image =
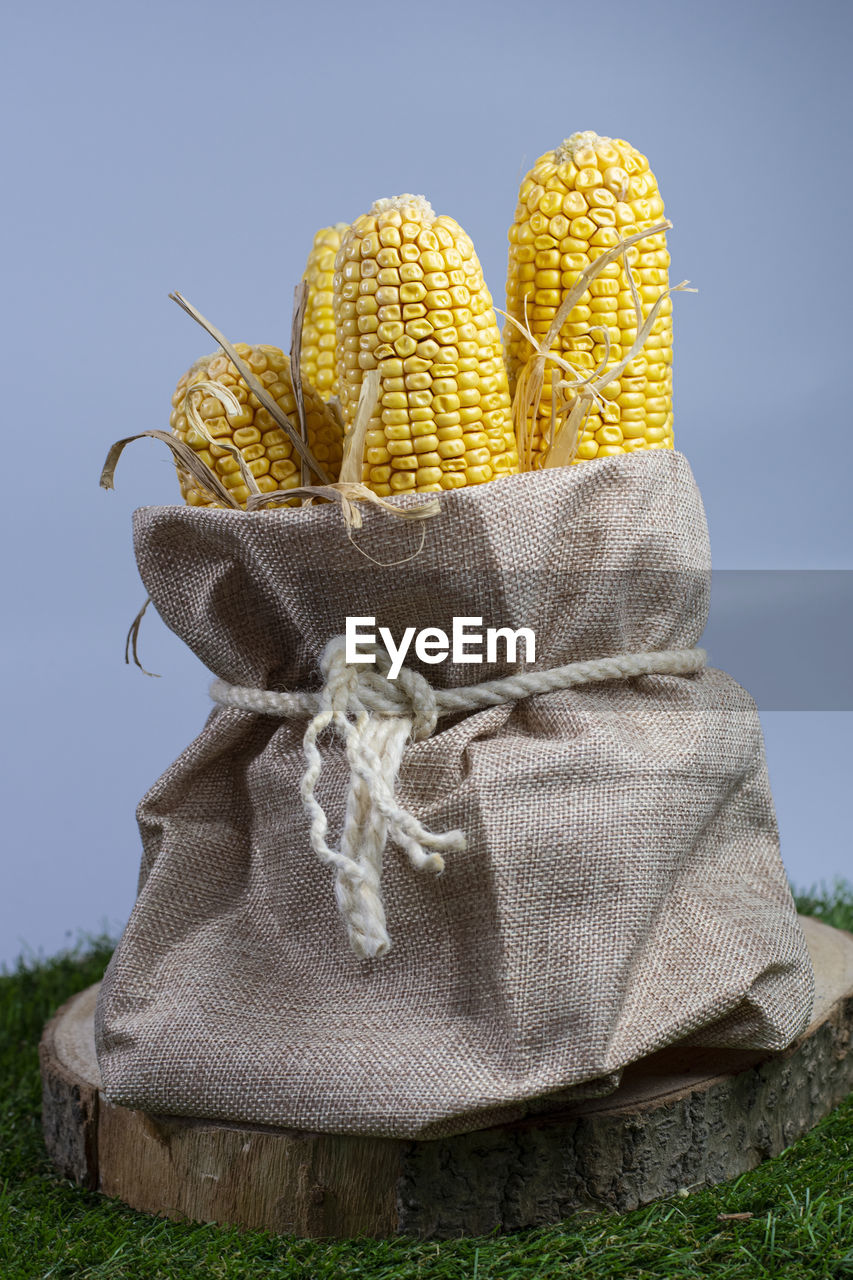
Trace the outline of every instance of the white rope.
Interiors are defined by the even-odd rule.
[[[384,848],[389,837],[406,852],[414,867],[440,874],[445,865],[441,853],[465,849],[464,832],[431,833],[396,801],[395,787],[405,745],[409,739],[422,740],[432,735],[439,717],[501,705],[530,696],[609,679],[624,679],[646,674],[693,674],[705,667],[706,653],[697,648],[628,654],[524,673],[461,688],[434,690],[421,674],[403,666],[394,682],[386,677],[392,661],[383,648],[375,648],[376,665],[347,664],[345,638],[339,635],[328,643],[320,659],[324,685],[317,693],[287,693],[232,685],[217,679],[211,684],[210,695],[218,705],[275,717],[310,718],[303,740],[306,767],[300,786],[312,850],[324,862],[337,868],[336,898],[353,950],[363,959],[385,954],[390,948],[380,887]],[[343,740],[350,771],[350,785],[339,852],[328,845],[328,821],[314,793],[323,765],[316,739],[331,726]]]

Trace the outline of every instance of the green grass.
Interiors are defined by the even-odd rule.
[[[176,1224],[140,1214],[55,1177],[41,1144],[37,1044],[44,1021],[70,995],[100,978],[111,950],[106,938],[51,959],[20,963],[15,972],[0,975],[0,1106],[0,1280],[93,1280],[103,1278],[174,1280],[184,1276],[236,1280],[329,1280],[340,1277],[394,1280],[543,1280],[576,1276],[588,1280],[643,1280],[647,1278],[743,1280],[772,1277],[838,1280],[853,1276],[853,1097],[782,1155],[729,1184],[673,1198],[623,1216],[582,1214],[552,1228],[448,1242],[378,1241],[313,1242],[190,1224]],[[798,896],[798,906],[835,926],[853,930],[853,885],[840,884]],[[752,1213],[747,1221],[720,1221],[718,1214]]]

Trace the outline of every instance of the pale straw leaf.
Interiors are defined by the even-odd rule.
[[[329,477],[325,470],[312,454],[306,442],[301,439],[298,429],[293,425],[267,390],[221,332],[200,314],[178,291],[169,294],[170,299],[174,301],[218,342],[254,395],[289,437],[297,453],[323,483],[329,483]]]
[[[361,501],[379,507],[390,515],[409,520],[420,520],[440,514],[440,505],[438,499],[432,499],[411,508],[399,507],[375,493],[361,482],[338,481],[328,485],[299,487],[262,494],[248,499],[247,510],[255,510],[264,507],[286,504],[295,498],[308,496],[338,502],[343,508],[350,507],[353,501]]]
[[[127,444],[146,437],[154,438],[166,444],[172,452],[179,467],[188,473],[200,487],[208,491],[225,506],[240,510],[240,505],[214,472],[209,468],[191,447],[170,433],[155,429],[151,429],[119,440],[112,445],[103,466],[99,485],[106,490],[113,489],[116,465]]]
[[[239,447],[231,441],[212,437],[193,399],[195,392],[218,399],[226,414],[230,413],[236,416],[243,415],[243,407],[230,390],[221,384],[211,381],[205,381],[194,385],[187,390],[184,399],[184,410],[189,421],[196,432],[211,445],[224,449],[237,461],[242,478],[250,494],[256,494],[260,491]]]
[[[374,563],[383,567],[390,567],[403,564],[417,557],[422,551],[425,539],[425,529],[423,530],[418,548],[411,555],[396,561],[387,562],[379,561],[358,544],[352,536],[352,532],[363,527],[363,517],[355,502],[366,502],[379,508],[390,515],[410,520],[422,520],[440,514],[440,505],[438,499],[432,499],[411,508],[402,508],[394,505],[370,490],[363,483],[343,481],[323,486],[309,486],[266,494],[250,498],[247,503],[248,510],[280,505],[296,497],[325,499],[339,503],[349,539],[358,552]]]
[[[381,376],[378,368],[367,371],[361,386],[353,425],[345,435],[339,479],[341,483],[360,483],[362,479],[364,447],[365,439],[369,424],[378,403],[381,383]]]
[[[532,441],[543,393],[546,361],[559,367],[571,375],[553,385],[547,447],[538,460],[540,468],[566,465],[575,457],[583,427],[594,405],[602,406],[602,390],[621,374],[646,343],[663,301],[672,292],[685,290],[687,281],[661,293],[645,321],[626,251],[641,240],[670,229],[673,223],[666,219],[620,241],[587,266],[563,300],[544,338],[538,342],[527,324],[527,295],[523,299],[525,324],[501,311],[534,348],[518,374],[512,412],[522,470],[533,469]],[[610,335],[605,326],[592,326],[589,334],[600,333],[605,354],[590,374],[583,376],[557,353],[550,350],[568,316],[600,273],[621,255],[637,316],[638,334],[629,352],[614,367],[608,367],[611,350]]]
[[[301,350],[304,319],[308,299],[309,287],[307,281],[303,280],[294,289],[294,299],[292,319],[290,357],[291,382],[296,402],[300,435],[307,448],[308,442],[301,368]],[[304,456],[300,458],[300,478],[303,485],[309,482],[310,478]]]
[[[146,675],[153,678],[160,678],[159,673],[153,673],[144,668],[139,658],[138,651],[138,640],[141,623],[147,609],[152,600],[147,596],[145,601],[132,622],[126,637],[125,654],[125,663],[129,665],[131,661]]]

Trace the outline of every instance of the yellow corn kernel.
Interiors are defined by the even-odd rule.
[[[333,282],[336,256],[340,246],[342,233],[347,229],[347,223],[339,223],[316,232],[303,277],[309,287],[304,318],[300,354],[300,365],[303,381],[309,382],[326,399],[337,394],[337,382],[335,370],[335,327],[333,303]]]
[[[470,238],[452,218],[436,215],[422,196],[406,195],[379,201],[344,233],[334,266],[333,303],[336,331],[336,372],[345,423],[354,421],[365,370],[376,367],[380,376],[380,395],[366,434],[363,482],[379,494],[408,491],[433,492],[484,482],[519,470],[511,422],[509,392],[492,301]],[[377,323],[354,328],[349,307],[366,296],[376,299],[376,310],[357,313]]]
[[[565,295],[574,287],[582,271],[622,238],[658,223],[663,217],[663,204],[647,160],[627,142],[587,132],[574,134],[538,160],[521,184],[515,219],[510,229],[506,311],[512,319],[528,326],[536,343],[543,341]],[[625,441],[633,448],[673,447],[671,396],[671,301],[665,300],[643,354],[649,362],[632,361],[630,387],[614,380],[605,391],[605,408],[590,417],[574,462],[625,452]],[[550,349],[585,376],[606,359],[603,371],[616,365],[636,339],[639,321],[622,259],[605,267],[571,312]],[[663,233],[657,233],[627,251],[644,318],[667,287],[669,258]],[[536,421],[527,421],[528,456],[521,459],[521,465],[540,466],[547,446],[551,411],[552,366],[545,366],[545,384]],[[511,394],[534,349],[529,340],[508,321],[502,334]],[[606,327],[611,346],[605,347],[601,325]]]
[[[197,361],[181,378],[172,397],[171,429],[214,471],[242,506],[249,497],[236,458],[219,444],[211,444],[188,422],[185,405],[186,394],[196,385],[213,382],[223,385],[243,404],[241,413],[228,416],[217,398],[198,391],[195,404],[210,436],[237,446],[262,492],[296,488],[301,482],[300,460],[290,439],[258,401],[227,356],[220,352]],[[304,381],[303,394],[309,448],[334,481],[337,477],[341,464],[343,433],[340,423],[308,381]],[[234,344],[237,354],[252,370],[282,411],[296,425],[297,418],[296,403],[291,383],[289,358],[277,347]],[[179,467],[178,473],[182,496],[190,506],[222,506],[211,492],[199,486],[194,477]]]

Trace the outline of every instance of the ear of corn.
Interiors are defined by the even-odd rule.
[[[626,142],[589,132],[573,134],[559,148],[540,157],[521,185],[515,219],[511,227],[506,312],[528,328],[538,343],[544,339],[563,299],[587,266],[621,239],[662,221],[664,205],[646,158]],[[638,450],[673,447],[671,298],[664,299],[643,351],[602,391],[602,404],[594,406],[582,429],[574,462]],[[608,264],[571,312],[551,348],[585,378],[605,360],[604,371],[628,352],[637,335],[637,313],[622,261]],[[626,251],[645,317],[668,284],[669,256],[663,231],[645,239]],[[550,361],[545,364],[545,383],[536,421],[527,424],[534,466],[540,465],[548,445],[553,382],[564,375]],[[503,330],[511,391],[532,350],[530,342],[510,323]],[[610,340],[609,353],[603,340],[605,328]]]
[[[173,433],[190,445],[218,476],[237,502],[244,506],[249,494],[235,457],[215,441],[220,440],[238,447],[261,493],[297,488],[301,482],[300,461],[288,436],[261,405],[226,355],[220,353],[200,359],[181,379],[172,398],[173,409],[170,421]],[[237,354],[245,361],[292,423],[298,423],[297,405],[292,389],[289,358],[277,347],[234,344]],[[308,445],[317,459],[335,479],[340,467],[343,435],[342,427],[307,380],[302,382]],[[227,387],[241,404],[241,414],[227,416],[218,398],[198,391],[196,406],[212,444],[188,421],[185,406],[186,395],[195,386],[212,381]],[[212,494],[200,487],[185,471],[178,469],[183,499],[192,506],[220,506]]]
[[[339,223],[316,232],[303,277],[309,287],[303,326],[300,358],[302,375],[326,399],[337,394],[337,380],[335,366],[335,328],[333,302],[333,281],[336,255],[343,235],[349,224]]]
[[[379,201],[345,232],[335,264],[334,296],[339,394],[346,424],[353,423],[364,373],[374,368],[380,371],[380,395],[366,434],[363,481],[380,496],[403,492],[434,492],[482,483],[519,470],[500,336],[487,287],[470,238],[451,217],[436,217],[424,197],[406,195]]]

